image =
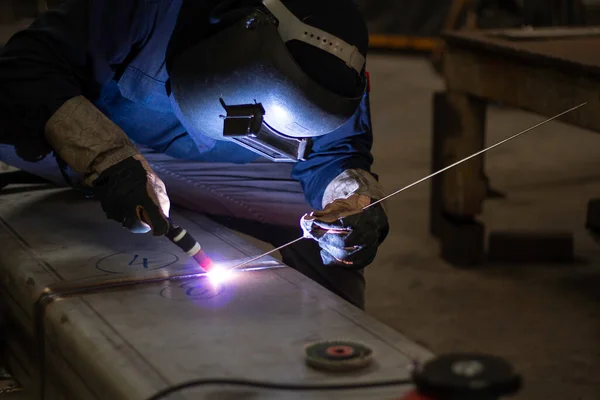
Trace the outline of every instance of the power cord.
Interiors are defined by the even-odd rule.
[[[414,382],[410,379],[403,379],[364,383],[342,384],[319,385],[284,383],[275,383],[260,381],[237,379],[212,379],[197,379],[181,383],[162,390],[151,397],[147,400],[161,400],[174,393],[187,389],[200,386],[215,385],[238,386],[251,387],[272,390],[295,391],[329,391],[369,389],[396,386],[412,385]]]

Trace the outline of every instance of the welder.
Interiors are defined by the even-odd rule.
[[[359,307],[364,307],[364,268],[371,264],[389,229],[386,214],[381,204],[361,210],[384,195],[376,174],[371,172],[373,139],[369,99],[370,88],[366,64],[369,31],[353,0],[67,0],[36,19],[30,27],[13,35],[0,54],[0,161],[87,192],[99,199],[106,216],[136,233],[166,234],[171,203],[203,213],[231,228],[278,246],[303,234],[307,238],[281,251],[284,262]]]

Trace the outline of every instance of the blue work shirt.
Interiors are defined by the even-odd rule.
[[[0,55],[0,142],[14,144],[22,158],[33,160],[51,151],[43,137],[44,126],[53,113],[68,99],[81,95],[88,98],[135,142],[176,158],[200,161],[246,163],[256,160],[259,156],[232,142],[215,140],[182,124],[176,109],[172,107],[167,88],[169,78],[168,67],[169,55],[202,39],[202,35],[210,35],[209,12],[220,0],[66,0],[59,7],[44,14],[29,27],[13,36]],[[369,171],[373,161],[371,153],[372,138],[368,92],[353,117],[337,130],[314,140],[313,149],[307,160],[296,163],[291,176],[302,184],[306,199],[312,207],[320,209],[324,190],[329,182],[346,169],[357,168]]]

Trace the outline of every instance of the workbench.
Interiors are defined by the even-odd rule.
[[[164,237],[132,234],[105,217],[97,201],[84,198],[73,190],[45,185],[16,185],[0,190],[0,303],[6,308],[5,319],[6,351],[11,370],[28,390],[34,390],[36,398],[76,400],[80,399],[143,400],[164,389],[195,379],[242,379],[276,383],[315,384],[340,384],[410,378],[412,362],[430,359],[431,353],[274,258],[266,257],[246,266],[224,283],[212,282],[201,274],[197,265]],[[223,385],[196,384],[164,399],[216,399],[235,398],[286,399],[309,398],[387,399],[400,398],[412,388],[407,386],[353,390],[298,392]],[[194,212],[174,209],[171,216],[200,242],[215,262],[230,266],[262,252],[228,229]],[[365,369],[349,373],[333,373],[312,369],[305,364],[304,347],[314,341],[344,339],[362,343],[373,350],[373,363]]]
[[[485,144],[486,105],[491,102],[539,114],[544,117],[551,117],[586,102],[585,106],[562,116],[558,120],[596,132],[600,131],[600,115],[598,111],[600,87],[600,28],[574,28],[568,29],[489,31],[460,31],[445,34],[446,46],[443,63],[444,90],[433,94],[433,122],[432,173],[484,148]],[[489,189],[484,167],[485,156],[478,156],[431,179],[430,232],[440,240],[442,257],[451,264],[458,266],[474,266],[485,260],[485,227],[477,218],[481,213]],[[517,132],[507,132],[507,137]]]

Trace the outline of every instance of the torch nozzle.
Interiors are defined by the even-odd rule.
[[[213,267],[213,263],[209,256],[202,250],[199,250],[193,257],[198,263],[206,272],[210,272],[211,271]]]
[[[208,273],[212,267],[212,261],[202,249],[199,243],[184,229],[170,222],[170,227],[166,235],[166,237],[170,240],[190,256],[194,258],[203,269]]]

